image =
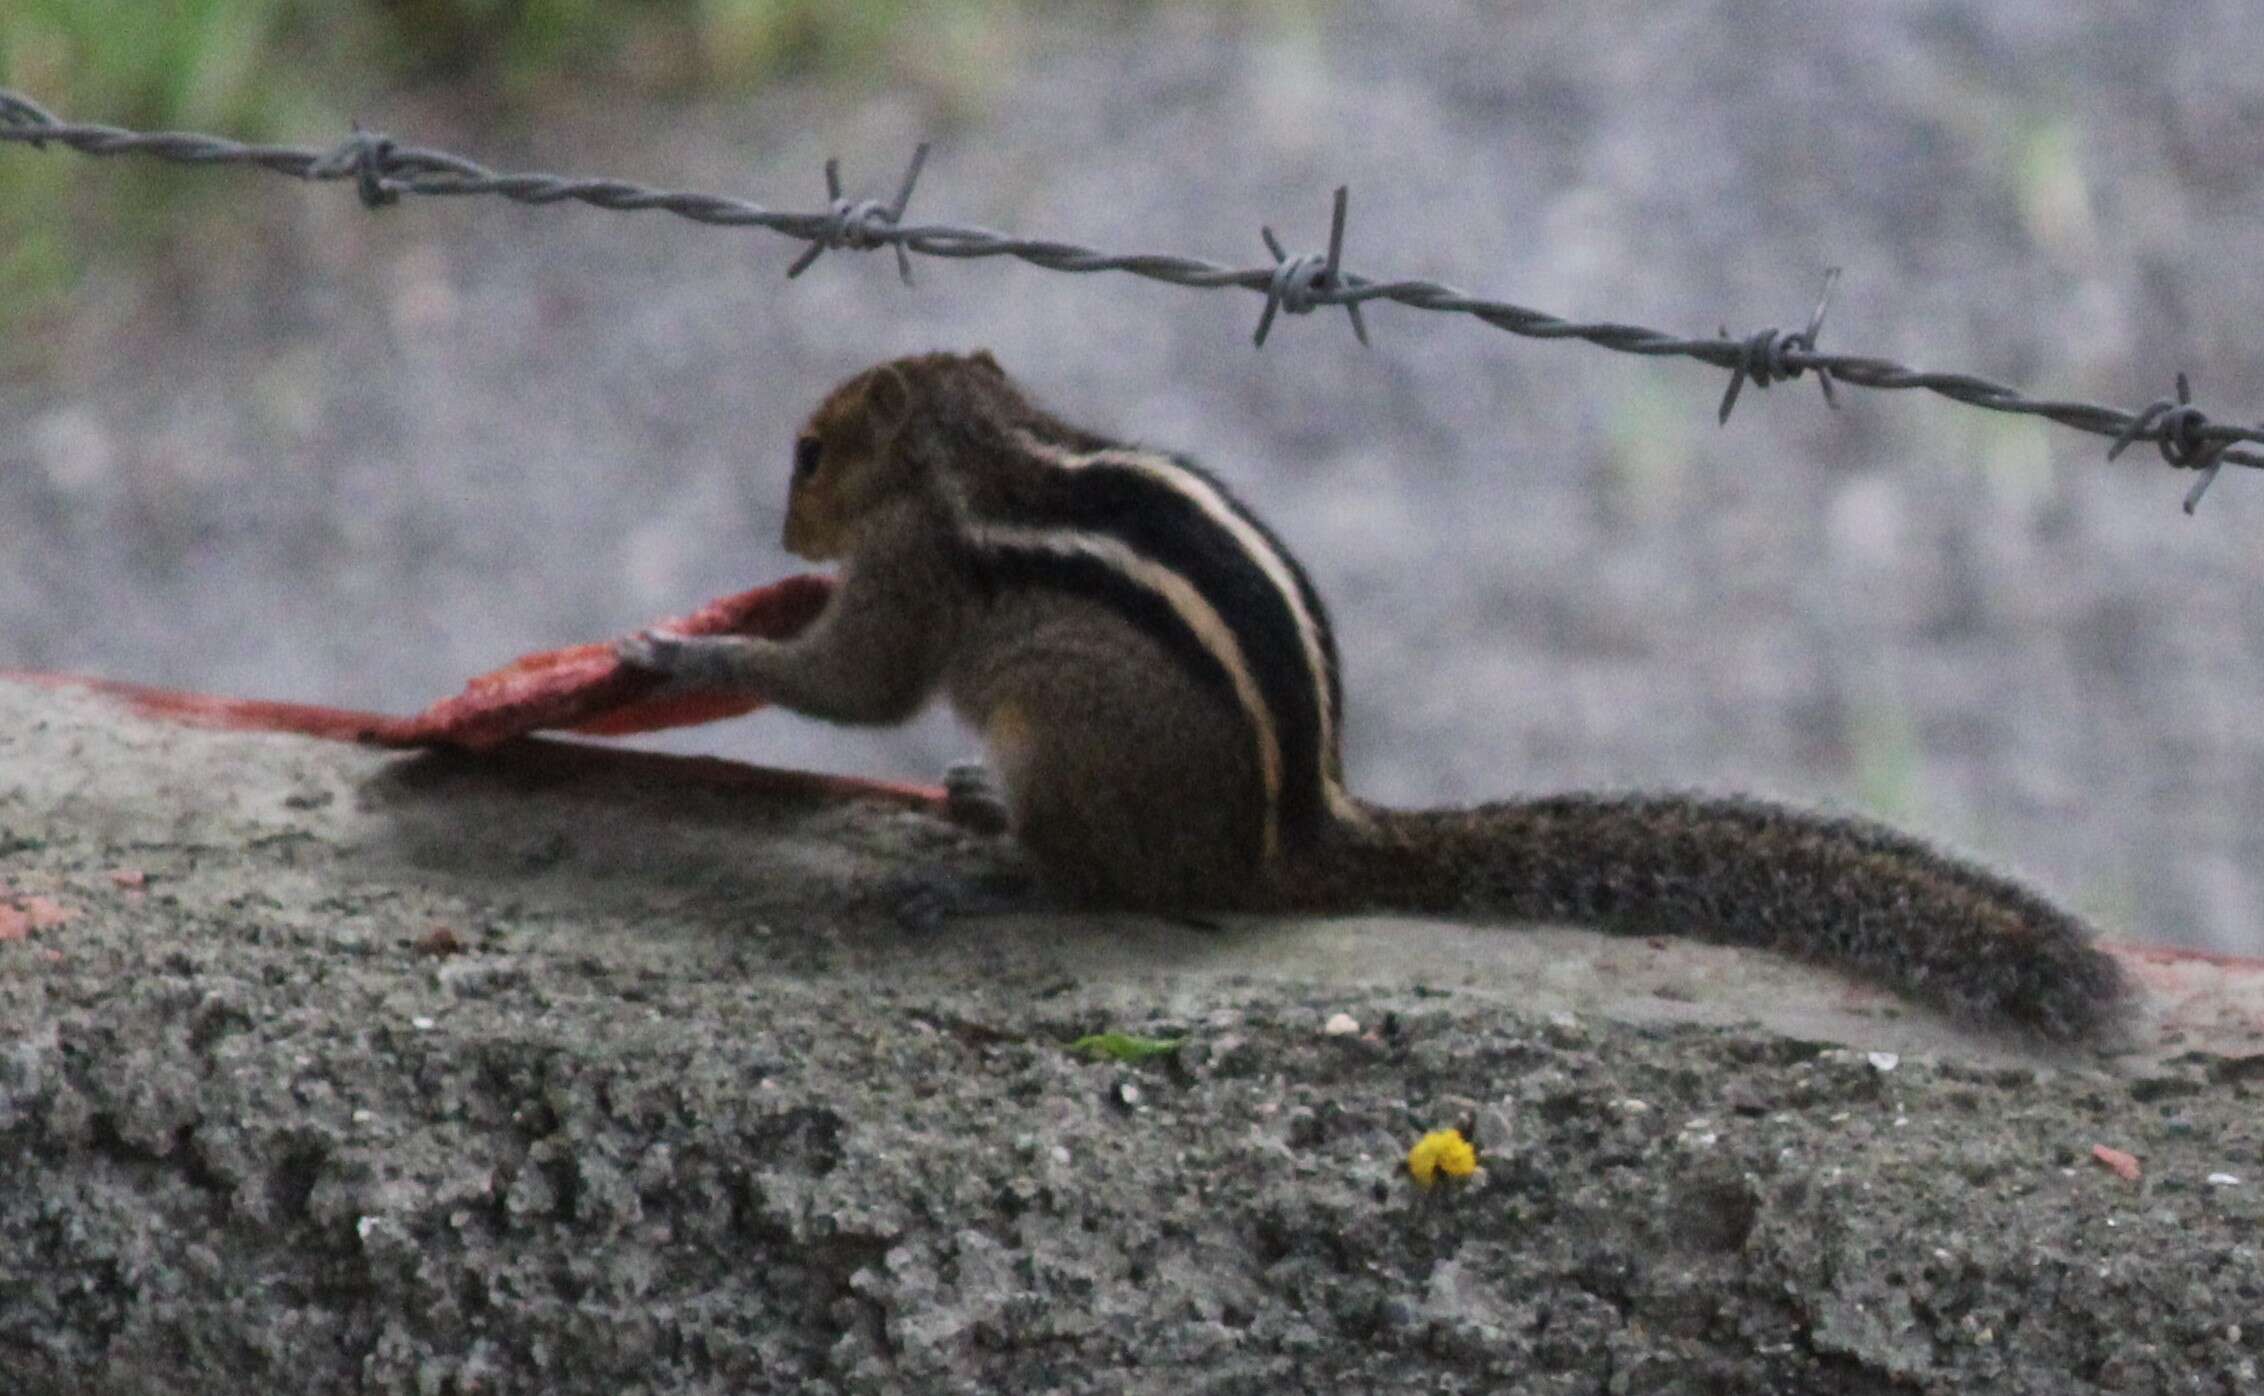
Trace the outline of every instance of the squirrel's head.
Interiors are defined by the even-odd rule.
[[[793,554],[815,561],[837,559],[855,550],[859,523],[880,507],[924,489],[930,471],[949,456],[954,434],[964,434],[999,402],[1021,403],[1013,385],[987,350],[965,355],[934,353],[879,364],[848,379],[825,398],[796,438],[783,543]]]

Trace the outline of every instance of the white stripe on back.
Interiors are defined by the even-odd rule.
[[[1040,459],[1067,471],[1101,464],[1134,470],[1156,480],[1193,502],[1210,520],[1227,532],[1244,555],[1252,559],[1280,595],[1296,627],[1315,695],[1319,748],[1317,764],[1326,802],[1340,817],[1355,813],[1350,798],[1338,778],[1331,758],[1336,742],[1327,659],[1321,641],[1321,625],[1306,605],[1289,561],[1275,545],[1221,494],[1216,485],[1164,454],[1118,447],[1091,453],[1072,453],[1025,433],[1018,433],[1019,443]]]
[[[1282,753],[1276,725],[1234,630],[1191,582],[1173,570],[1144,556],[1119,540],[1082,531],[1003,524],[972,518],[966,522],[968,539],[974,546],[1089,557],[1162,598],[1223,669],[1256,734],[1264,791],[1263,854],[1270,862],[1279,849],[1279,800],[1282,777]]]

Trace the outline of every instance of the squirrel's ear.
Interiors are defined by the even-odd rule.
[[[977,349],[968,356],[968,361],[974,366],[987,370],[1002,379],[1006,377],[1005,371],[988,349]]]
[[[871,417],[884,433],[891,433],[909,419],[913,404],[913,390],[909,378],[896,364],[880,364],[869,376],[864,392],[865,406]]]

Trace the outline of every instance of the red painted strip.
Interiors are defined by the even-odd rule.
[[[148,719],[226,730],[272,732],[404,749],[437,748],[484,750],[546,730],[615,736],[694,725],[757,710],[764,701],[752,695],[710,693],[670,685],[620,664],[606,644],[585,644],[530,654],[469,681],[463,691],[408,717],[312,705],[194,693],[120,681],[58,674],[0,672],[0,678],[103,694]],[[674,779],[753,790],[784,797],[878,798],[916,806],[940,805],[944,793],[936,788],[752,766],[715,759],[602,749],[574,743],[526,742],[520,758],[592,768],[631,766],[665,770]],[[773,639],[791,638],[812,623],[832,594],[834,583],[822,576],[805,574],[709,603],[692,614],[660,622],[658,627],[696,635],[734,634]]]

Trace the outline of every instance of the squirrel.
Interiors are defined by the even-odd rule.
[[[642,632],[616,644],[623,662],[699,686],[754,692],[793,711],[844,724],[906,721],[940,690],[982,737],[1006,825],[1056,891],[1078,904],[1173,912],[1231,911],[1464,913],[1649,934],[1697,934],[1832,963],[1969,1019],[2010,1024],[2054,1040],[2097,1038],[2128,1001],[2120,971],[2073,915],[2011,881],[1870,821],[1814,814],[1755,800],[1676,794],[1555,794],[1456,809],[1400,810],[1357,800],[1345,789],[1340,754],[1342,677],[1328,615],[1309,575],[1278,538],[1220,480],[1183,457],[1131,446],[1068,424],[1034,403],[987,351],[902,358],[864,370],[830,392],[795,439],[783,544],[800,557],[842,564],[837,592],[807,631],[784,641]]]

